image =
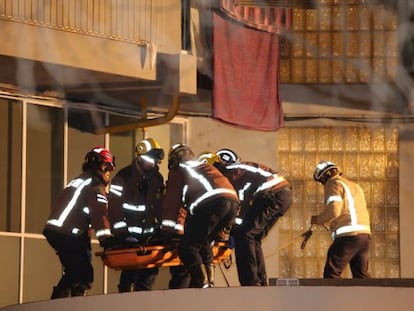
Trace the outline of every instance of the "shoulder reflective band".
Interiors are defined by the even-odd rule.
[[[76,179],[69,184],[70,187],[75,187],[76,189],[71,199],[64,209],[63,210],[58,219],[51,219],[47,221],[48,224],[53,225],[59,227],[61,227],[76,204],[79,197],[83,189],[84,188],[90,184],[93,178],[89,178],[85,180],[80,179]]]
[[[269,180],[263,183],[262,185],[258,187],[254,193],[254,194],[258,194],[257,193],[270,188],[286,180],[282,177],[277,175],[278,174],[274,174],[272,179]]]

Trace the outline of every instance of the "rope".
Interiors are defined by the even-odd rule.
[[[275,251],[271,253],[264,257],[267,258],[271,257],[273,256],[280,252],[281,250],[289,246],[294,243],[294,242],[300,238],[304,238],[303,237],[305,233],[303,233],[297,236],[289,242],[286,244],[280,247]]]
[[[223,269],[222,268],[221,263],[218,264],[218,265],[220,269],[222,275],[226,283],[227,287],[230,287],[230,284],[225,274]]]
[[[301,247],[302,251],[305,247],[307,243],[307,242],[312,235],[313,233],[313,225],[311,225],[308,230],[297,236],[288,243],[284,245],[277,250],[264,257],[266,258],[270,257],[280,252],[282,249],[287,247],[296,241],[297,239],[302,238],[303,238],[303,241],[301,245]],[[324,225],[323,224],[323,228],[327,231],[329,232],[329,228]]]

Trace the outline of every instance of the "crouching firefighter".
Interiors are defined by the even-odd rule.
[[[190,287],[201,288],[212,287],[214,282],[213,257],[211,243],[223,228],[232,224],[239,210],[239,200],[233,187],[227,179],[215,167],[196,160],[192,150],[188,145],[178,144],[171,147],[168,156],[168,163],[169,171],[163,209],[164,215],[161,230],[170,230],[174,225],[174,220],[184,205],[188,212],[183,235],[178,246],[178,252],[180,259],[191,276]]]
[[[100,242],[101,246],[111,243],[112,239],[108,217],[106,187],[109,182],[110,174],[115,168],[114,158],[110,151],[102,147],[96,147],[86,154],[82,169],[83,173],[71,181],[65,188],[58,198],[52,209],[50,216],[44,228],[43,233],[49,243],[55,250],[63,267],[63,274],[60,280],[53,290],[51,299],[86,295],[86,290],[91,288],[93,280],[93,268],[91,264],[91,233],[90,229],[94,229],[96,236]]]
[[[275,170],[269,167],[259,163],[248,161],[242,161],[236,153],[228,148],[221,149],[216,152],[217,157],[214,165],[227,177],[238,193],[241,204],[241,210],[236,220],[236,224],[232,229],[232,233],[235,243],[235,247],[236,263],[239,281],[242,286],[267,286],[267,275],[264,257],[262,247],[262,241],[277,222],[279,218],[283,216],[292,204],[292,190],[288,181]]]

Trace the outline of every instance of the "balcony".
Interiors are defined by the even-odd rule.
[[[181,50],[181,2],[177,0],[133,0],[129,1],[55,0],[46,1],[28,0],[0,0],[0,27],[3,39],[0,45],[0,90],[10,92],[59,98],[69,103],[93,104],[95,108],[117,113],[122,112],[141,118],[144,112],[153,109],[163,112],[169,109],[173,97],[196,93],[196,64],[195,57]]]

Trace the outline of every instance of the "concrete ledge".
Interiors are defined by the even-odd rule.
[[[98,311],[112,311],[117,310],[134,311],[138,310],[153,311],[167,310],[172,311],[183,311],[187,310],[206,311],[236,310],[241,311],[257,310],[264,311],[307,311],[366,311],[371,310],[380,311],[384,310],[413,311],[413,306],[414,288],[392,287],[371,287],[367,286],[361,287],[315,286],[268,286],[266,287],[240,287],[197,289],[185,289],[127,293],[68,298],[28,303],[0,308],[0,311],[75,311],[79,310]]]
[[[275,278],[269,278],[269,286],[358,286],[381,287],[414,287],[414,279],[409,278],[391,279],[380,278],[362,279],[321,279],[319,278],[315,279]]]

